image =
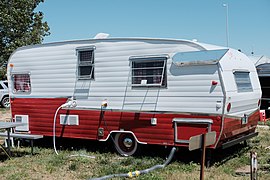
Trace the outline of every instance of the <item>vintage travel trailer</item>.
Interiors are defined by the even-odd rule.
[[[261,105],[261,109],[265,111],[265,114],[267,119],[270,118],[270,90],[270,58],[266,56],[262,55],[263,56],[258,56],[252,55],[254,56],[249,56],[249,57],[254,63],[256,67],[260,83],[262,92]]]
[[[259,117],[259,112],[261,93],[260,83],[254,65],[247,56],[237,50],[185,40],[141,38],[103,38],[97,39],[69,41],[22,47],[16,50],[11,56],[8,63],[8,78],[10,91],[12,118],[17,122],[24,122],[28,124],[15,130],[48,136],[88,139],[102,141],[112,138],[117,150],[121,154],[130,155],[134,154],[139,144],[154,144],[166,146],[188,146],[190,137],[200,134],[215,131],[216,135],[215,143],[209,148],[227,147],[257,135],[255,130]]]

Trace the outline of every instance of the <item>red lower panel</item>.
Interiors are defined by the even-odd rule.
[[[256,111],[251,115],[248,118],[248,120],[246,124],[243,123],[241,119],[242,118],[225,118],[224,122],[224,126],[221,138],[219,144],[220,146],[222,143],[222,142],[231,140],[231,139],[246,135],[250,133],[255,132],[260,116],[259,115],[259,111],[260,110]]]
[[[174,131],[173,118],[188,118],[213,119],[211,130],[217,132],[217,137],[219,137],[221,130],[221,118],[216,116],[212,116],[177,114],[160,114],[146,113],[124,112],[115,112],[107,111],[103,112],[91,110],[63,110],[63,109],[58,112],[56,127],[56,135],[64,137],[74,138],[91,139],[95,140],[100,139],[106,139],[109,133],[114,130],[119,130],[132,131],[139,141],[151,144],[171,145],[178,146],[185,146],[188,144],[179,144],[174,142]],[[12,115],[29,115],[29,125],[30,133],[35,134],[41,134],[47,136],[52,136],[53,120],[56,109],[61,105],[67,101],[63,98],[29,98],[25,99],[19,98],[17,99],[11,99]],[[207,127],[188,124],[182,125],[177,128],[178,134],[177,133],[178,139],[188,139],[192,136],[206,132]],[[79,115],[79,125],[60,125],[60,114]],[[228,132],[239,128],[240,126],[235,119],[227,119],[224,127],[226,136],[230,134]],[[104,136],[100,137],[98,135],[98,128],[104,128]],[[151,118],[157,118],[157,125],[151,125]],[[250,123],[255,124],[256,118],[250,117]],[[228,126],[232,124],[234,126]]]

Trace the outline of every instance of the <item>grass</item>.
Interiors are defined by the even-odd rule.
[[[39,141],[35,150],[35,155],[30,155],[30,147],[26,146],[18,149],[12,149],[13,155],[12,159],[7,159],[4,153],[0,153],[0,169],[1,179],[13,180],[20,179],[63,179],[67,180],[74,179],[88,179],[92,177],[98,177],[111,174],[120,173],[127,173],[132,171],[145,169],[157,164],[162,164],[170,151],[158,146],[147,147],[145,152],[139,156],[133,157],[121,157],[103,143],[89,142],[84,142],[89,144],[90,148],[86,146],[86,149],[76,151],[69,147],[63,150],[59,150],[60,153],[57,157],[52,148],[47,148],[43,145],[45,141]],[[258,179],[270,179],[270,161],[269,150],[265,148],[270,145],[270,131],[266,130],[260,129],[260,135],[249,141],[247,146],[241,144],[224,151],[218,150],[213,157],[215,160],[213,165],[209,168],[205,170],[205,179],[248,179],[248,176],[238,175],[235,172],[236,169],[249,165],[249,155],[250,151],[256,151],[258,154],[259,169],[258,174]],[[179,150],[172,162],[166,168],[157,170],[147,174],[137,177],[137,179],[169,179],[173,180],[180,179],[199,179],[200,169],[198,152],[189,152],[185,150]],[[93,156],[96,158],[76,157],[69,157],[73,154],[85,154],[89,156]],[[48,143],[49,139],[44,139]]]
[[[132,171],[145,169],[157,164],[162,164],[168,155],[170,150],[159,146],[146,146],[141,154],[135,157],[122,157],[115,153],[112,148],[112,144],[107,144],[94,141],[64,140],[65,141],[56,140],[59,147],[59,154],[57,157],[52,148],[52,138],[46,138],[35,143],[34,156],[30,155],[30,148],[26,141],[20,149],[12,148],[12,158],[8,159],[4,153],[0,150],[0,179],[15,180],[37,180],[41,179],[50,180],[61,180],[86,179],[118,173],[127,173]],[[262,129],[258,129],[260,135],[248,141],[247,145],[242,144],[223,150],[217,150],[213,155],[213,165],[209,168],[205,169],[205,179],[227,179],[229,180],[234,179],[238,180],[249,179],[248,175],[238,175],[235,170],[249,165],[249,161],[250,151],[255,151],[258,155],[259,170],[258,171],[258,179],[270,179],[270,149],[266,149],[270,144],[270,130]],[[166,168],[153,171],[149,174],[141,175],[136,178],[141,180],[150,179],[163,180],[167,179],[172,180],[184,179],[191,180],[199,179],[200,171],[200,151],[189,152],[187,149],[179,149],[171,163]],[[93,156],[96,158],[89,158],[80,156],[74,157],[69,156],[76,154],[84,154],[89,156]],[[0,108],[0,112],[6,111]]]

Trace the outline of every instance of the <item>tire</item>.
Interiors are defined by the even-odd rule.
[[[3,99],[1,101],[1,103],[2,107],[7,108],[11,107],[10,106],[10,101],[8,96],[7,96],[3,97]]]
[[[135,154],[138,148],[138,143],[134,137],[131,133],[117,133],[114,138],[114,142],[116,151],[121,155],[124,156],[131,156]]]

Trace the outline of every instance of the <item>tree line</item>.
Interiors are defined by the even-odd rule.
[[[0,34],[1,38],[0,51],[0,80],[6,78],[6,70],[7,62],[9,58],[13,51],[14,51],[19,47],[28,45],[39,44],[43,41],[44,37],[50,35],[48,23],[45,21],[43,21],[44,15],[41,11],[35,11],[35,10],[39,4],[44,2],[44,0],[0,0]]]

